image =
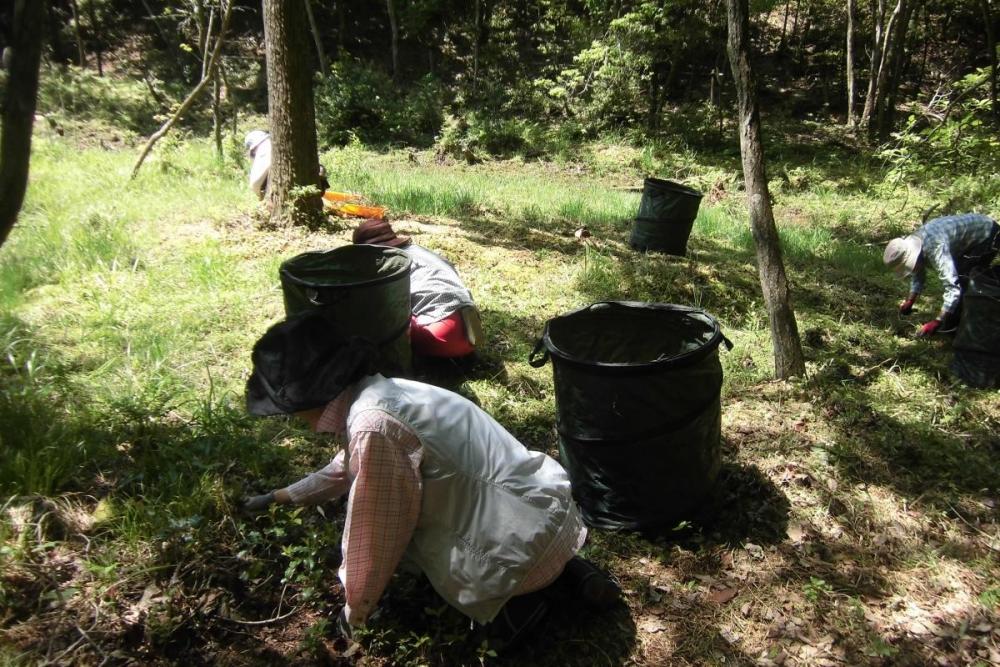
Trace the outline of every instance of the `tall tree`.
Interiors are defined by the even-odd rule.
[[[759,275],[769,319],[774,352],[776,377],[782,379],[804,374],[805,366],[787,279],[784,268],[780,242],[774,219],[765,171],[757,95],[750,61],[748,0],[727,0],[729,37],[728,42],[729,58],[736,86],[742,160],[752,233],[755,244]]]
[[[993,15],[990,5],[990,0],[980,0],[980,5],[983,16],[987,41],[987,49],[989,53],[990,71],[990,92],[991,108],[995,122],[1000,122],[1000,104],[998,104],[998,72],[997,49],[997,42],[995,30],[993,23]]]
[[[399,31],[397,12],[393,0],[386,0],[390,31],[391,67],[392,77],[395,81],[398,76],[398,53]]]
[[[312,7],[312,0],[304,0],[311,33],[316,46],[318,62],[321,74],[325,77],[328,75],[328,67],[326,55],[324,50],[320,32],[314,14]]]
[[[5,242],[15,223],[23,202],[28,180],[32,130],[36,105],[46,2],[42,0],[16,0],[13,9],[8,57],[9,74],[3,106],[2,133],[0,140],[0,247]]]
[[[88,10],[90,22],[90,27],[93,39],[93,44],[95,52],[98,72],[98,76],[103,76],[103,53],[101,32],[94,0],[88,1]]]
[[[304,3],[284,0],[263,0],[263,9],[269,108],[269,121],[272,144],[272,162],[268,180],[268,200],[272,208],[271,222],[282,223],[290,213],[293,221],[309,221],[319,214],[322,208],[320,192],[294,194],[293,189],[306,186],[316,186],[319,172],[312,79],[307,46],[311,40]]]
[[[846,122],[847,126],[852,128],[856,125],[855,108],[855,101],[856,91],[854,57],[854,0],[847,0],[846,12],[847,16],[846,41],[846,63],[847,105]]]
[[[863,125],[867,125],[873,113],[877,79],[882,58],[883,26],[885,18],[885,9],[884,0],[871,0],[872,7],[873,35],[867,92],[860,122]]]
[[[78,49],[78,65],[82,68],[86,66],[86,62],[85,49],[81,29],[79,8],[76,0],[70,0],[70,4],[72,11],[75,35]]]

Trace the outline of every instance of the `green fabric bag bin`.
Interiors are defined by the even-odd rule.
[[[410,317],[410,259],[402,250],[380,246],[355,244],[324,251],[302,253],[282,263],[279,270],[286,314],[290,316],[308,309],[323,308],[340,334],[367,338],[378,344],[381,356],[378,369],[386,376],[408,375],[413,367],[409,335]]]

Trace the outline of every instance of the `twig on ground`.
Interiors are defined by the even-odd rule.
[[[1000,536],[989,534],[973,524],[964,517],[951,503],[946,501],[947,505],[958,518],[970,528],[977,533],[988,539],[984,546],[993,551],[1000,553],[1000,547],[994,546],[991,542],[997,541]]]
[[[253,626],[260,625],[264,625],[280,621],[291,616],[298,611],[298,607],[294,607],[287,613],[268,619],[250,621],[242,620],[223,616],[219,616],[224,620],[243,625],[249,625]]]

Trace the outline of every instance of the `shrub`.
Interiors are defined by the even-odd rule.
[[[46,67],[42,69],[39,85],[38,111],[45,114],[58,113],[71,116],[76,120],[98,120],[112,124],[124,130],[140,133],[147,133],[156,127],[160,108],[141,81],[109,76],[99,77],[95,72],[75,67]]]
[[[347,145],[355,135],[364,143],[380,145],[396,143],[427,145],[441,126],[442,118],[442,93],[437,81],[431,75],[423,78],[402,92],[385,73],[360,62],[347,60],[333,64],[329,76],[318,80],[315,91],[316,119],[321,141],[327,145]]]

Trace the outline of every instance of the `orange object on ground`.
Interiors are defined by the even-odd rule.
[[[350,193],[342,193],[330,191],[326,191],[322,194],[324,211],[329,214],[333,214],[343,217],[351,217],[385,219],[386,207],[365,205],[361,203],[363,199],[361,195]]]
[[[363,199],[360,194],[352,193],[344,193],[327,190],[322,195],[324,200],[332,202],[349,202],[360,203]]]
[[[386,212],[386,208],[377,206],[368,206],[350,203],[338,203],[329,206],[325,206],[326,212],[345,217],[369,218],[384,219]]]

